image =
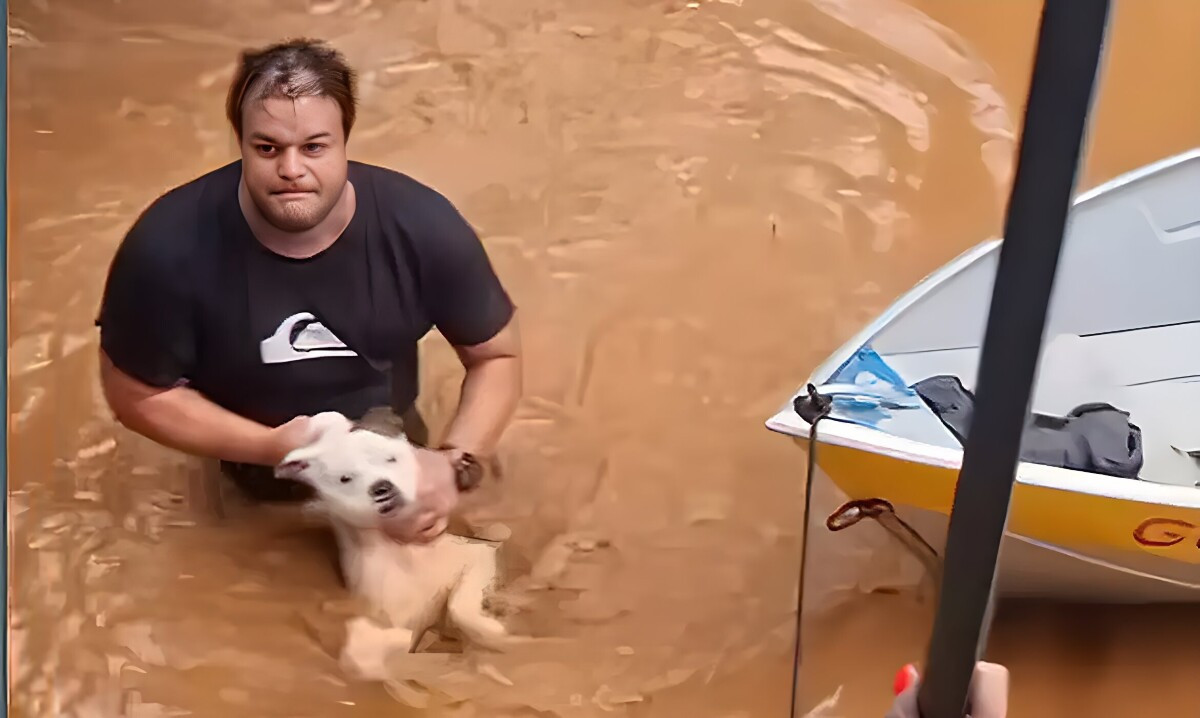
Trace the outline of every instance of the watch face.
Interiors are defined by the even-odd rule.
[[[482,467],[475,459],[472,455],[464,453],[457,463],[456,470],[456,476],[458,487],[461,491],[468,491],[478,486],[482,478]]]

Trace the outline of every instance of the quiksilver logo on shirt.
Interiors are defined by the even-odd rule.
[[[287,317],[269,337],[260,342],[260,353],[263,364],[277,364],[310,359],[337,357],[354,357],[358,355],[352,350],[310,312],[301,312]]]

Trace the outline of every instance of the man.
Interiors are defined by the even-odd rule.
[[[307,416],[331,409],[359,419],[371,408],[391,405],[416,443],[424,443],[424,428],[413,407],[418,392],[417,343],[434,326],[454,345],[466,372],[458,408],[437,450],[421,449],[419,499],[424,510],[410,523],[385,527],[397,540],[430,541],[442,532],[459,493],[480,480],[480,458],[492,450],[513,412],[521,390],[520,346],[514,308],[474,231],[445,197],[402,173],[347,160],[347,144],[356,116],[355,74],[338,52],[317,41],[296,40],[244,53],[228,94],[227,114],[240,145],[241,159],[168,191],[149,206],[134,223],[112,259],[99,314],[101,379],[107,400],[119,422],[154,441],[191,454],[220,460],[225,474],[258,498],[292,498],[302,493],[293,485],[282,497],[271,469],[288,451],[308,441]]]

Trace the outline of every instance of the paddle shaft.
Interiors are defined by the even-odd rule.
[[[8,162],[7,149],[9,140],[8,121],[9,70],[8,65],[12,44],[10,38],[0,70],[0,127],[3,131],[0,135],[0,215],[3,219],[3,224],[0,228],[0,243],[3,249],[0,253],[0,269],[7,278],[8,236],[9,219],[8,206]],[[0,484],[7,496],[9,491],[7,470],[8,462],[8,433],[4,432],[0,437],[0,454],[5,458],[4,465],[0,469]],[[9,313],[8,294],[4,293],[0,298],[0,329],[8,337],[8,317]],[[10,686],[10,643],[6,641],[3,651],[3,678],[6,686]],[[0,386],[0,405],[8,406],[8,373]],[[0,514],[0,529],[6,537],[9,530],[7,511]],[[5,18],[9,17],[7,0],[0,0],[0,10]],[[9,359],[8,344],[4,345],[4,366],[8,366]],[[7,578],[0,580],[4,589],[8,589]],[[10,603],[9,615],[10,625],[12,615]]]
[[[979,366],[975,408],[949,522],[942,587],[918,697],[920,718],[962,718],[968,709],[969,687],[975,663],[980,659],[991,619],[997,561],[1007,519],[1053,285],[1070,208],[1107,27],[1110,0],[1045,0],[1019,151]]]

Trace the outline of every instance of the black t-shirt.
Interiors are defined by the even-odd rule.
[[[314,257],[298,260],[271,253],[256,240],[239,208],[237,192],[242,166],[238,160],[163,194],[141,214],[120,245],[110,267],[98,319],[103,349],[119,369],[149,385],[165,388],[185,382],[214,402],[243,416],[275,427],[295,417],[332,409],[357,418],[371,407],[390,405],[401,413],[415,401],[418,390],[417,342],[434,326],[454,345],[472,345],[488,340],[507,324],[515,310],[475,232],[444,195],[399,172],[351,161],[348,175],[356,190],[356,211],[348,227],[333,245]]]

